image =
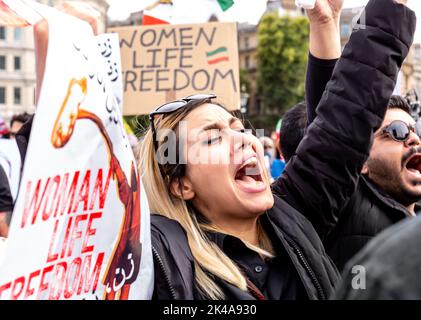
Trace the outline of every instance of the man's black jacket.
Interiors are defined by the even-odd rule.
[[[405,220],[382,232],[379,236],[374,239],[345,266],[344,279],[333,298],[336,299],[359,300],[421,300],[421,283],[419,275],[421,263],[421,258],[419,252],[419,244],[421,241],[421,215],[411,220]]]
[[[273,189],[278,195],[310,220],[324,243],[326,250],[339,269],[374,236],[387,227],[410,215],[405,208],[360,175],[361,169],[368,156],[372,141],[373,134],[381,125],[389,99],[393,91],[398,70],[407,54],[412,43],[416,19],[412,11],[392,0],[370,1],[364,12],[366,25],[358,27],[364,29],[354,30],[349,43],[345,47],[342,57],[336,64],[333,75],[322,96],[311,97],[307,100],[311,104],[320,99],[316,115],[310,106],[308,114],[310,123],[306,135],[297,150],[296,156],[288,163],[283,176],[275,182]],[[313,74],[307,87],[318,86],[320,82],[317,74]],[[322,74],[320,78],[322,82],[326,77]]]
[[[408,217],[412,217],[405,207],[394,199],[383,190],[370,180],[361,175],[357,184],[356,190],[351,196],[348,203],[338,215],[338,221],[336,226],[332,228],[330,234],[323,239],[326,250],[340,270],[342,270],[347,261],[361,249],[366,243],[380,232],[397,222]],[[312,122],[316,116],[316,107],[319,102],[327,84],[333,72],[337,59],[329,60],[318,59],[310,54],[309,55],[306,84],[306,96],[308,123]],[[416,204],[416,213],[418,214],[421,210],[420,206]]]

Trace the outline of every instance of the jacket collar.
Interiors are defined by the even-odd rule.
[[[210,241],[214,242],[222,251],[225,251],[228,242],[241,242],[241,240],[233,236],[229,235],[219,232],[214,232],[208,231],[207,230],[206,235]]]
[[[209,240],[215,243],[220,249],[224,251],[229,248],[231,249],[245,246],[244,242],[240,239],[232,235],[226,234],[219,232],[206,231],[205,233]],[[273,223],[268,215],[268,212],[266,212],[259,217],[259,219],[261,224],[267,234],[272,241],[278,242],[279,235],[274,232],[275,227]]]
[[[396,210],[405,215],[405,217],[409,217],[412,216],[408,210],[401,204],[394,199],[380,187],[373,182],[369,179],[362,175],[361,174],[361,179],[363,182],[378,199],[390,207]],[[416,214],[421,213],[421,205],[417,203],[415,205],[415,212]]]

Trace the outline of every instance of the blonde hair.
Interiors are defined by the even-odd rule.
[[[173,178],[172,173],[168,174],[168,167],[173,167],[178,165],[164,164],[160,168],[155,152],[151,129],[149,129],[143,140],[140,151],[140,169],[151,212],[178,221],[186,232],[189,245],[194,258],[195,268],[195,279],[200,292],[210,299],[223,299],[225,295],[209,274],[209,273],[237,287],[243,291],[247,291],[247,281],[238,267],[218,246],[207,238],[203,231],[222,232],[213,226],[199,222],[195,213],[188,205],[184,199],[176,197],[170,190],[170,184]],[[156,129],[164,129],[177,130],[178,124],[191,110],[174,113],[155,120]],[[273,256],[269,251],[273,251],[268,236],[263,232],[259,232],[262,236],[261,247],[266,247],[267,251],[247,243],[246,246],[262,255],[269,257]]]

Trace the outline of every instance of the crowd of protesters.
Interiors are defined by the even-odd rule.
[[[365,25],[354,30],[349,42],[342,52],[339,38],[339,19],[344,0],[317,0],[315,8],[307,11],[310,22],[309,56],[306,81],[306,101],[296,105],[284,115],[275,140],[265,137],[258,138],[247,132],[242,121],[217,102],[218,98],[212,94],[196,94],[158,107],[150,115],[152,124],[139,145],[139,165],[151,212],[151,231],[155,265],[154,299],[256,299],[289,300],[405,298],[421,298],[421,289],[417,271],[421,264],[417,250],[420,222],[416,217],[420,209],[417,203],[421,198],[421,129],[411,115],[409,103],[401,96],[392,96],[399,71],[413,41],[416,23],[415,14],[406,5],[407,0],[370,0],[364,11]],[[211,153],[218,161],[214,163],[199,163],[182,158],[181,151],[175,164],[166,162],[160,150],[166,137],[157,132],[175,132],[175,145],[183,148],[188,155],[193,145]],[[15,137],[24,161],[32,123],[30,115],[13,117],[8,136]],[[0,166],[0,236],[6,237],[12,202]],[[46,29],[36,26],[38,76],[37,83],[41,83],[45,56]],[[355,285],[355,266],[363,267],[367,276],[363,290]],[[199,130],[201,134],[188,141],[179,130],[181,121],[187,124],[187,134]]]
[[[0,237],[6,237],[8,233],[8,227],[10,223],[11,215],[13,208],[13,201],[10,184],[10,180],[5,171],[3,167],[0,164]],[[20,130],[24,123],[28,121],[31,117],[31,115],[25,112],[13,116],[10,121],[10,128],[3,119],[0,118],[0,139],[15,139],[16,133]]]

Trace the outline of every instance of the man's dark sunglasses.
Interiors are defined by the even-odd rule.
[[[421,137],[421,123],[417,121],[415,125],[409,125],[403,121],[399,120],[394,120],[396,121],[392,121],[389,125],[382,129],[381,134],[387,134],[394,140],[400,142],[405,142],[408,140],[411,131],[417,134],[418,137]]]
[[[178,100],[167,103],[160,106],[150,113],[149,116],[150,123],[153,135],[153,139],[155,151],[156,152],[158,148],[158,144],[156,135],[156,131],[154,123],[155,116],[160,115],[165,115],[173,113],[183,108],[190,108],[198,105],[204,103],[209,102],[217,96],[213,94],[194,94],[196,95],[191,95]]]

